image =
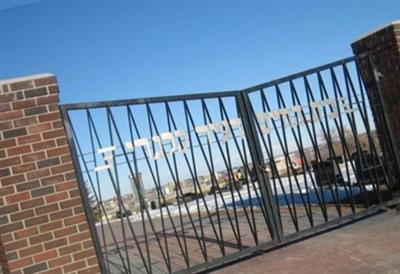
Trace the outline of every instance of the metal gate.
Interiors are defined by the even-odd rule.
[[[86,208],[103,273],[189,273],[203,271],[261,250],[268,250],[366,216],[398,201],[393,198],[399,173],[397,153],[379,92],[379,84],[370,59],[367,54],[342,60],[310,70],[243,90],[164,97],[62,105],[61,108]],[[370,69],[361,72],[357,65],[362,62]],[[366,88],[363,79],[372,79]]]

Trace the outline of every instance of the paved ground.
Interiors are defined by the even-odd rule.
[[[175,219],[178,235],[174,233],[168,221],[164,220],[166,228],[166,235],[162,232],[160,220],[152,220],[157,234],[151,233],[148,222],[146,222],[147,238],[143,235],[142,222],[136,222],[132,224],[134,231],[138,232],[137,236],[138,242],[130,235],[128,223],[124,223],[125,232],[127,236],[124,243],[121,222],[115,222],[104,230],[104,239],[108,243],[105,258],[111,273],[124,273],[129,272],[128,266],[134,273],[146,273],[144,261],[151,266],[152,273],[168,273],[166,263],[170,259],[172,271],[182,270],[187,268],[183,257],[186,253],[192,266],[205,263],[201,247],[204,243],[208,259],[212,261],[223,256],[208,218],[203,218],[201,227],[198,220],[194,222],[194,227],[184,219],[184,235],[181,231],[179,220]],[[218,228],[221,224],[226,255],[238,252],[239,248],[238,243],[233,233],[233,227],[237,231],[236,223],[239,227],[242,247],[250,247],[255,246],[254,237],[249,228],[244,212],[240,211],[237,215],[237,224],[234,219],[232,226],[226,214],[222,214],[219,223],[215,214],[211,217],[216,226],[218,236],[220,237]],[[261,211],[254,211],[254,220],[256,224],[259,243],[269,243],[271,239]],[[287,208],[279,208],[285,235],[290,235],[296,232],[294,227],[293,220]],[[311,227],[307,215],[302,207],[298,207],[296,212],[299,227],[301,231]],[[323,224],[324,220],[319,207],[312,207],[314,225]],[[329,220],[338,219],[336,208],[331,204],[326,208]],[[351,214],[350,207],[341,206],[343,215]],[[98,226],[100,239],[103,240],[101,227]],[[113,234],[119,245],[112,244]],[[129,261],[129,265],[123,265],[122,261]],[[241,273],[248,273],[248,269]],[[160,249],[164,249],[164,255]],[[169,256],[166,261],[165,256]]]
[[[146,273],[144,262],[152,267],[151,272],[156,273],[168,273],[167,262],[170,261],[172,271],[179,271],[187,268],[183,255],[187,255],[191,266],[195,266],[205,262],[205,256],[211,261],[224,256],[216,238],[223,240],[224,252],[228,255],[239,251],[238,237],[243,248],[257,246],[249,225],[250,221],[256,229],[255,233],[260,243],[269,243],[271,239],[264,217],[260,209],[253,211],[253,219],[248,220],[242,209],[236,212],[236,218],[233,218],[234,212],[230,212],[230,219],[225,212],[220,212],[220,220],[216,214],[212,214],[212,221],[214,225],[215,231],[208,217],[203,217],[201,223],[196,219],[192,225],[186,216],[183,221],[184,234],[178,217],[174,218],[177,235],[172,228],[168,218],[163,219],[166,229],[166,233],[162,233],[162,225],[159,219],[154,219],[153,223],[156,233],[152,232],[149,222],[145,221],[147,238],[143,233],[143,223],[138,221],[131,224],[136,234],[137,242],[132,236],[128,223],[124,219],[124,226],[121,221],[113,222],[110,226],[104,227],[104,235],[101,226],[97,226],[101,242],[107,241],[107,250],[105,258],[111,273],[125,273],[131,271],[135,273]],[[285,235],[290,235],[296,232],[293,220],[287,208],[280,208],[280,214]],[[300,231],[311,227],[303,207],[298,206],[296,210],[296,218]],[[323,224],[324,220],[320,207],[312,206],[314,225]],[[329,205],[326,210],[330,221],[338,218],[335,206]],[[350,208],[342,206],[341,210],[344,215],[351,213]],[[116,240],[117,245],[113,244],[113,236]],[[121,262],[129,261],[130,266]],[[125,232],[120,228],[124,227]],[[124,241],[124,232],[126,236]]]
[[[260,273],[305,273],[309,274],[316,273],[350,273],[387,273],[389,274],[400,273],[400,212],[393,210],[388,211],[374,216],[348,226],[297,243],[232,265],[213,272],[214,274],[249,273],[255,274]]]

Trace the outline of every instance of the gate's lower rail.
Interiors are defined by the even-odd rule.
[[[392,195],[398,187],[398,163],[393,142],[389,137],[384,111],[379,100],[377,82],[366,89],[363,79],[374,71],[368,55],[349,58],[244,90],[190,95],[63,105],[62,111],[82,191],[85,197],[86,212],[92,224],[91,231],[97,242],[97,249],[102,258],[104,273],[139,273],[192,272],[201,271],[253,253],[260,250],[270,250],[349,222],[368,216],[388,205],[398,202]],[[371,65],[371,71],[358,71],[359,62],[366,62]]]

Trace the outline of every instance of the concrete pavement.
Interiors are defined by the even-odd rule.
[[[324,273],[341,273],[345,274],[362,273],[380,273],[391,274],[400,273],[400,211],[389,210],[385,212],[344,227],[335,230],[288,246],[277,250],[254,257],[220,269],[213,272],[215,274],[233,274],[252,273],[256,274],[267,273],[287,273],[285,274],[297,273],[317,274]]]

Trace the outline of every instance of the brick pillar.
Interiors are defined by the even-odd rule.
[[[369,53],[370,56],[368,60],[360,60],[360,69],[371,101],[378,130],[387,127],[389,131],[382,131],[379,133],[381,142],[394,142],[394,147],[388,149],[388,153],[393,160],[398,159],[400,144],[400,48],[400,21],[391,23],[364,36],[352,43],[352,48],[355,55]],[[384,111],[387,114],[382,117],[376,117]],[[392,174],[399,174],[395,170]],[[374,102],[378,102],[376,107]],[[380,111],[376,110],[380,107]]]
[[[352,43],[352,47],[354,54],[358,55],[367,52],[371,52],[373,63],[374,63],[379,74],[379,85],[383,98],[383,102],[386,106],[389,120],[392,129],[393,129],[398,148],[400,148],[400,115],[398,114],[400,109],[400,21],[394,22],[367,35]],[[368,75],[364,75],[364,78],[367,88],[372,80]],[[363,69],[363,62],[361,65],[361,69]]]
[[[49,74],[0,81],[0,181],[1,185],[0,196],[0,261],[5,273],[82,273],[99,273],[99,265],[75,174],[70,152],[58,105],[59,101],[58,87],[56,78]]]

